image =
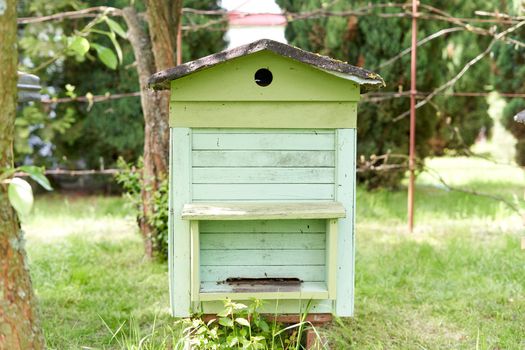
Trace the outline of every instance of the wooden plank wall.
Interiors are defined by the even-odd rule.
[[[200,221],[200,242],[201,282],[212,282],[223,281],[229,277],[253,278],[276,277],[298,278],[306,282],[324,282],[326,278],[325,264],[326,238],[326,220],[262,220],[250,221]]]
[[[192,146],[192,198],[194,202],[203,201],[268,201],[335,200],[335,130],[314,130],[292,129],[279,130],[261,129],[193,129]]]

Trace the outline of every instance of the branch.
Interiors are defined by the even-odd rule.
[[[100,102],[118,99],[132,97],[140,97],[141,93],[139,92],[129,92],[131,93],[110,94],[90,96],[86,96],[59,98],[52,98],[42,99],[40,103],[47,104],[53,104],[75,102],[85,102],[89,103]]]
[[[65,19],[74,19],[90,17],[95,17],[102,13],[112,16],[121,16],[121,10],[113,7],[103,6],[98,6],[96,7],[92,7],[80,10],[63,12],[47,16],[32,17],[18,18],[17,21],[18,24],[28,24],[39,23],[49,21],[61,21]]]
[[[462,31],[466,29],[462,26],[460,27],[456,27],[444,29],[432,34],[421,40],[417,42],[417,47],[421,46],[430,41],[443,35],[458,31]],[[391,64],[402,57],[408,54],[412,51],[411,47],[404,50],[398,54],[387,61],[379,65],[377,69],[380,69]]]
[[[63,175],[74,176],[95,175],[99,174],[106,175],[114,175],[119,173],[122,171],[119,169],[111,169],[89,170],[77,170],[55,169],[50,170],[46,170],[44,175]],[[30,176],[24,172],[19,172],[14,174],[15,176],[22,177]]]
[[[525,25],[525,20],[517,24],[498,34],[494,35],[493,39],[485,50],[467,63],[461,70],[457,75],[447,82],[436,89],[431,93],[424,99],[416,104],[415,108],[417,109],[423,106],[429,102],[433,98],[444,90],[452,86],[473,66],[483,58],[490,53],[492,48],[496,42],[512,32]],[[410,109],[393,119],[393,122],[396,122],[404,118],[410,114]]]
[[[439,173],[433,169],[427,167],[423,167],[429,174],[440,182],[444,186],[449,190],[478,196],[484,197],[500,202],[504,204],[509,208],[516,213],[521,216],[521,212],[518,206],[513,203],[505,198],[501,196],[491,194],[477,191],[473,190],[465,189],[449,185]]]

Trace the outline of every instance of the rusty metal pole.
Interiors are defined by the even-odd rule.
[[[408,204],[408,224],[409,232],[412,233],[414,226],[414,205],[415,183],[415,158],[416,154],[415,147],[416,117],[416,96],[417,92],[416,79],[416,75],[417,71],[416,66],[417,53],[416,55],[417,45],[417,22],[418,0],[412,0],[412,33],[411,56],[411,77],[410,100],[410,134],[409,157],[409,171]]]

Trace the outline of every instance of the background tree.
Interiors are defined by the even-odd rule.
[[[507,45],[502,43],[498,43],[495,48],[493,73],[495,89],[499,91],[509,93],[525,93],[525,84],[523,83],[525,76],[525,49],[522,47]],[[525,109],[525,100],[522,98],[514,98],[507,101],[508,102],[504,108],[502,122],[504,126],[517,140],[515,157],[516,162],[520,165],[525,165],[525,125],[514,121],[513,116]],[[502,12],[521,16],[525,11],[523,2],[509,1],[509,3],[502,4]],[[512,35],[521,41],[525,41],[525,29],[522,27]]]
[[[384,65],[388,60],[410,46],[411,24],[409,19],[396,17],[387,18],[371,15],[361,16],[312,18],[293,21],[286,27],[286,36],[290,43],[304,49],[330,56],[358,66],[363,66],[378,73],[386,80],[387,87],[381,91],[388,92],[410,91],[410,55],[406,55],[390,64]],[[473,143],[481,127],[490,129],[491,121],[487,112],[487,102],[483,99],[439,97],[418,110],[417,121],[417,156],[422,159],[431,154],[441,154],[448,149],[460,149]],[[409,119],[405,118],[397,122],[392,120],[409,109],[409,99],[395,98],[376,103],[361,103],[359,107],[358,130],[358,154],[368,156],[388,153],[407,154],[408,147]],[[455,33],[431,41],[418,48],[418,91],[429,92],[447,81],[467,62],[484,49],[487,39],[468,33]],[[384,1],[354,1],[344,0],[333,3],[320,0],[277,0],[278,4],[287,11],[296,12],[310,11],[323,8],[335,11],[342,11],[382,3]],[[485,61],[473,67],[454,89],[462,91],[479,90],[489,83],[489,62]],[[370,187],[398,185],[405,172],[389,172],[361,173],[358,178]],[[456,0],[447,3],[447,8],[454,8],[454,15],[472,14],[475,9],[487,9],[485,4],[479,1],[467,2]],[[420,39],[447,27],[447,23],[437,21],[421,20],[418,25],[418,35]],[[399,13],[399,8],[378,8],[374,12]],[[457,138],[455,128],[461,132],[462,138]],[[405,1],[393,1],[403,5]]]
[[[43,349],[44,343],[35,308],[35,302],[25,253],[23,235],[18,218],[8,199],[6,183],[0,183],[0,264],[1,268],[0,277],[0,349],[17,350],[24,350]],[[0,174],[14,168],[13,159],[13,141],[17,99],[17,47],[16,0],[5,0],[0,5],[0,37],[2,38],[0,52]]]
[[[24,109],[18,130],[27,142],[18,144],[19,161],[45,158],[48,165],[61,166],[95,168],[102,164],[113,167],[120,156],[127,162],[135,162],[143,152],[143,162],[140,225],[146,244],[146,251],[149,256],[156,248],[154,243],[159,232],[150,222],[157,209],[152,198],[167,178],[168,144],[168,92],[155,92],[148,89],[146,83],[149,76],[157,71],[176,65],[175,57],[177,30],[179,24],[182,1],[156,1],[136,2],[133,7],[127,6],[129,1],[117,0],[110,2],[65,0],[51,4],[42,0],[24,3],[25,16],[42,16],[62,11],[101,5],[114,6],[114,14],[123,15],[124,20],[112,16],[112,21],[119,22],[121,27],[128,27],[128,41],[119,39],[122,50],[122,63],[116,67],[101,64],[94,57],[96,50],[92,49],[84,55],[70,54],[56,60],[57,54],[64,51],[67,40],[57,41],[55,37],[64,37],[80,31],[93,19],[87,18],[58,22],[48,22],[25,26],[22,35],[23,52],[30,67],[39,67],[51,61],[42,71],[44,85],[55,87],[53,93],[63,93],[73,96],[102,95],[108,92],[133,92],[141,90],[141,98],[127,98],[98,104],[50,105],[44,110],[32,106]],[[183,59],[192,59],[223,49],[225,24],[219,23],[199,30],[199,25],[218,18],[188,13],[184,18],[185,25],[198,27],[194,30],[185,31],[183,41]],[[190,0],[185,3],[192,8],[214,10],[219,8],[216,3],[199,0]],[[110,37],[97,37],[96,44],[109,48],[113,44]]]

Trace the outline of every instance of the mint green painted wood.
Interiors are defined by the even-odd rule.
[[[194,167],[334,167],[334,151],[193,151],[192,157]]]
[[[321,167],[295,168],[291,167],[285,168],[278,168],[270,167],[266,168],[242,167],[197,167],[193,169],[193,182],[194,184],[247,183],[270,184],[274,183],[303,184],[308,183],[331,184],[335,184],[335,168],[331,167]]]
[[[200,283],[200,244],[199,221],[191,221],[190,224],[191,246],[191,299],[194,304],[199,301]]]
[[[322,129],[347,128],[356,128],[356,122],[357,102],[246,102],[171,102],[170,104],[170,112],[169,123],[170,127],[215,128],[225,127],[232,128],[285,128],[289,129],[300,128],[318,128]]]
[[[248,285],[243,286],[243,289],[250,290],[254,292],[263,292],[271,288],[277,288],[282,287],[282,292],[291,291],[299,291],[322,292],[326,292],[327,290],[326,284],[322,282],[306,282],[299,286],[288,286],[282,285],[268,288],[266,285]],[[219,284],[211,282],[203,282],[200,287],[200,291],[206,293],[230,293],[234,292],[235,287],[229,284],[223,283]]]
[[[174,314],[175,312],[175,303],[174,296],[175,298],[174,271],[174,218],[171,209],[174,208],[174,194],[172,190],[172,186],[174,181],[173,176],[173,165],[175,156],[174,155],[173,134],[173,130],[171,127],[169,133],[170,134],[169,143],[169,170],[168,179],[169,183],[168,200],[168,205],[170,213],[168,215],[168,266],[169,296],[171,313]],[[191,189],[191,185],[187,187]]]
[[[244,266],[248,263],[255,266],[259,265],[272,266],[301,265],[320,265],[325,264],[325,250],[267,250],[259,249],[225,250],[205,250],[201,249],[200,254],[201,266]]]
[[[195,134],[193,137],[193,149],[196,150],[289,150],[334,150],[335,140],[335,135],[326,133],[320,134],[313,134],[290,133],[286,134],[280,133],[279,134],[271,133],[261,134],[263,133],[253,134],[241,133],[237,134],[229,133],[210,133],[208,134]]]
[[[310,303],[309,300],[267,300],[262,306],[260,310],[261,313],[278,314],[301,314],[307,311],[310,313],[329,313],[333,312],[333,302],[330,300],[312,300]],[[222,301],[210,301],[206,302],[202,302],[200,311],[206,314],[218,313],[224,309],[224,305]],[[251,302],[245,298],[244,300],[240,299],[235,299],[235,301],[241,302],[248,306]]]
[[[325,220],[306,219],[308,220],[262,220],[250,221],[250,223],[243,221],[202,221],[200,224],[200,233],[240,233],[238,232],[252,233],[325,233],[326,227]]]
[[[279,298],[265,303],[268,312],[288,313],[301,312],[307,300],[283,300],[289,298],[336,298],[335,302],[328,300],[315,300],[309,312],[334,312],[339,316],[353,315],[355,180],[355,131],[359,88],[357,84],[314,68],[268,52],[261,52],[218,65],[173,81],[170,107],[171,147],[170,180],[170,298],[174,316],[189,316],[190,311],[216,312],[222,309],[222,302],[210,299],[228,296],[239,301],[255,294],[265,299]],[[181,206],[195,202],[266,202],[339,202],[345,207],[346,219],[270,220],[195,221],[181,219]],[[235,294],[229,286],[216,284],[230,277],[296,277],[304,281],[302,287],[309,290],[302,294],[295,291],[253,291],[247,294]],[[274,81],[267,87],[260,87],[254,83],[253,74],[262,67],[272,70]]]
[[[203,201],[223,201],[246,200],[293,200],[297,199],[308,200],[334,200],[334,186],[331,184],[194,184],[192,189],[193,193],[193,199]]]
[[[200,300],[204,301],[221,300],[228,298],[252,298],[268,300],[307,299],[327,299],[329,294],[325,283],[321,282],[303,282],[300,286],[296,287],[277,285],[248,286],[244,287],[242,293],[227,284],[219,284],[211,282],[206,282],[201,284],[201,292],[199,296]]]
[[[355,261],[354,240],[355,210],[355,189],[356,129],[341,129],[336,131],[337,153],[336,199],[347,208],[347,217],[338,220],[338,255],[336,315],[343,317],[348,317],[353,316],[354,286],[354,259]]]
[[[193,128],[192,131],[193,135],[208,134],[218,134],[216,133],[225,134],[269,134],[267,133],[276,134],[306,134],[310,135],[327,134],[334,134],[335,138],[335,130],[331,129],[308,129],[302,128],[286,129],[264,128],[227,128],[223,127],[221,128]]]
[[[192,197],[194,201],[284,201],[333,200],[335,196],[334,188],[335,174],[335,130],[321,132],[303,129],[291,130],[285,133],[267,129],[263,132],[257,129],[239,129],[238,133],[233,129],[215,129],[213,133],[197,128],[193,137],[193,176]],[[217,150],[209,150],[215,146]]]
[[[173,128],[170,135],[172,148],[171,150],[172,160],[171,182],[170,187],[172,192],[170,212],[171,216],[171,226],[170,230],[172,236],[170,250],[172,256],[170,269],[172,297],[171,298],[173,315],[179,317],[186,317],[190,315],[191,301],[191,263],[190,222],[181,219],[181,212],[184,205],[191,201],[191,130],[186,128]]]
[[[338,224],[338,220],[334,219],[330,219],[325,223],[327,224],[326,235],[326,265],[326,284],[329,294],[327,298],[332,299],[336,299],[337,289],[337,256]]]
[[[326,278],[325,271],[325,265],[292,266],[290,265],[278,266],[250,265],[250,261],[247,261],[245,266],[201,266],[200,272],[201,282],[212,282],[223,281],[231,277],[240,277],[263,278],[267,277],[280,278],[285,278],[296,277],[304,281],[317,282],[324,282]]]
[[[250,101],[359,101],[359,87],[356,83],[335,76],[305,64],[278,55],[268,51],[264,51],[225,62],[214,67],[202,70],[171,82],[171,99],[178,101],[237,101],[241,100]],[[254,82],[254,73],[261,68],[267,68],[272,72],[273,80],[269,86],[261,87]]]
[[[201,249],[205,250],[212,249],[223,249],[227,250],[240,249],[273,249],[277,250],[286,248],[287,249],[325,249],[325,234],[321,233],[315,233],[311,234],[305,233],[224,233],[220,234],[212,233],[204,233],[200,235]]]

